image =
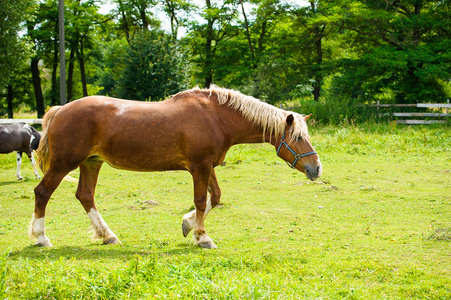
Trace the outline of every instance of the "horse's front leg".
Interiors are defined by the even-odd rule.
[[[194,225],[193,240],[194,244],[198,245],[204,248],[218,248],[213,242],[206,232],[204,221],[206,215],[207,209],[207,191],[210,178],[212,171],[211,164],[205,163],[192,169],[191,173],[193,177],[194,193],[194,202],[196,210]]]
[[[214,168],[211,173],[210,178],[208,189],[210,196],[207,200],[206,208],[204,214],[204,220],[205,220],[210,211],[217,205],[218,205],[220,201],[221,191],[218,184]],[[183,234],[186,237],[188,234],[194,227],[196,216],[196,210],[194,209],[188,213],[183,216],[182,228]]]

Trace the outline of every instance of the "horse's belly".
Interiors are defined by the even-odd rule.
[[[172,153],[169,151],[162,151],[154,152],[156,151],[140,152],[128,151],[119,155],[119,152],[100,155],[102,159],[114,168],[135,171],[155,171],[178,170],[189,170],[189,163],[185,156],[178,153]]]

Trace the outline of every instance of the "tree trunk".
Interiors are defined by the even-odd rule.
[[[178,22],[175,11],[175,8],[171,1],[167,0],[165,0],[165,3],[169,13],[171,22],[171,33],[173,41],[175,41],[177,40],[178,32]]]
[[[416,24],[414,25],[413,34],[413,41],[415,46],[418,46],[420,43],[421,35],[421,31],[418,25]],[[421,9],[422,7],[421,2],[423,1],[416,1],[419,2],[415,4],[415,8],[414,13],[416,17],[415,22],[420,22],[418,21],[419,17],[418,17],[421,13]]]
[[[7,91],[7,103],[8,109],[7,107],[8,114],[8,118],[12,119],[13,117],[13,88],[11,84],[8,84]]]
[[[321,66],[323,58],[322,49],[322,39],[319,33],[316,37],[316,41],[315,41],[317,53],[315,71],[314,78],[315,80],[312,85],[313,87],[313,93],[314,99],[315,101],[319,101],[322,82],[323,78],[322,77],[322,71]],[[315,29],[316,33],[317,29]]]
[[[71,49],[69,61],[68,73],[67,86],[67,99],[69,103],[72,100],[73,96],[73,80],[74,66],[75,52],[75,48]]]
[[[245,22],[246,34],[250,51],[251,53],[252,65],[255,69],[254,52],[251,39],[250,36],[249,30],[249,26],[247,18],[244,7],[243,0],[240,0],[241,7]]]
[[[258,53],[262,53],[263,51],[263,45],[264,39],[266,35],[267,31],[267,21],[263,21],[265,22],[262,22],[260,35],[258,41]]]
[[[38,116],[38,118],[42,118],[45,113],[45,108],[43,95],[41,86],[41,82],[39,68],[39,58],[37,57],[33,57],[31,61],[31,69],[33,85],[35,94],[36,102],[36,108]]]
[[[78,52],[77,50],[77,55],[79,62],[81,77],[82,84],[83,90],[83,97],[84,97],[88,96],[87,85],[86,75],[84,61],[83,42],[83,38],[81,38],[80,41],[80,48]]]
[[[322,66],[321,66],[323,58],[322,47],[322,34],[319,25],[316,25],[313,29],[314,39],[315,37],[316,55],[314,71],[314,82],[312,83],[314,100],[319,101],[321,91],[321,87],[323,78],[322,73]],[[312,13],[316,14],[316,10],[315,1],[310,1]]]
[[[139,7],[139,11],[142,22],[143,29],[148,30],[149,28],[149,24],[146,13],[146,4],[142,3],[141,4]]]
[[[204,87],[207,88],[212,84],[213,80],[213,66],[212,68],[213,57],[212,44],[214,37],[213,31],[213,27],[215,20],[213,19],[208,19],[206,30],[205,61],[205,70],[204,68],[205,74],[205,80]],[[211,4],[210,0],[206,0],[206,4],[208,9],[211,9]]]
[[[124,5],[122,1],[120,1],[118,2],[119,6],[119,13],[121,14],[123,25],[122,27],[125,33],[128,44],[130,44],[131,40],[130,38],[129,27],[128,23],[125,9]]]
[[[57,77],[58,57],[58,41],[57,37],[54,37],[54,50],[53,61],[52,72],[52,76],[51,83],[52,81],[51,90],[51,106],[53,106],[57,104],[57,94],[58,94],[56,82],[57,82]]]
[[[213,29],[212,30],[213,22],[208,22],[206,41],[206,45],[205,49],[206,53],[205,60],[205,82],[204,87],[207,88],[212,84],[213,78],[213,72],[212,63],[213,59],[212,48],[212,43],[213,39],[211,33]]]

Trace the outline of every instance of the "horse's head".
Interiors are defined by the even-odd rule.
[[[277,155],[287,162],[289,166],[305,173],[310,180],[314,180],[322,175],[322,166],[317,153],[309,141],[307,132],[305,122],[310,116],[303,117],[299,115],[296,120],[292,113],[286,117],[286,125],[281,138],[276,142]],[[304,124],[305,129],[302,128]]]

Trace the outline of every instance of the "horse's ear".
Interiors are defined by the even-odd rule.
[[[310,115],[304,116],[304,120],[307,121],[312,115],[313,114],[308,114]]]
[[[294,121],[294,116],[291,114],[287,116],[286,121],[288,125],[292,125],[292,124]]]

